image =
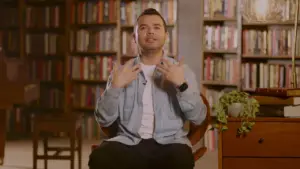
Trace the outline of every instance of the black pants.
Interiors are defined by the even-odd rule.
[[[182,144],[173,144],[163,145],[159,144],[153,139],[148,140],[142,140],[138,145],[132,146],[128,146],[118,142],[104,142],[96,149],[92,152],[89,158],[89,168],[92,169],[194,169],[194,161],[192,151],[190,147],[186,145]]]

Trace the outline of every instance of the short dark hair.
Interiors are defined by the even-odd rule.
[[[148,8],[146,9],[138,16],[137,21],[138,21],[140,17],[147,15],[156,15],[158,16],[162,19],[164,28],[166,33],[167,31],[167,25],[165,20],[162,16],[156,9],[152,8]]]

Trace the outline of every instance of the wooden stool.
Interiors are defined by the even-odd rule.
[[[33,169],[37,169],[37,159],[44,159],[44,169],[47,169],[47,160],[70,160],[71,169],[74,169],[74,165],[75,151],[79,152],[78,153],[78,161],[79,169],[81,169],[82,147],[82,135],[80,119],[78,116],[56,115],[38,115],[34,118],[33,141]],[[47,132],[52,133],[59,132],[63,132],[67,133],[70,140],[70,147],[54,147],[48,146],[48,136],[42,136],[43,141],[44,153],[43,155],[38,155],[38,141],[40,138],[42,132]],[[70,151],[70,155],[59,155],[64,151]],[[51,151],[55,153],[53,155],[47,154]],[[75,144],[77,140],[77,147]]]

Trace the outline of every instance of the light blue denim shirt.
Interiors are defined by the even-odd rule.
[[[157,70],[154,71],[154,84],[152,88],[153,103],[155,115],[155,118],[153,138],[160,144],[180,143],[191,146],[190,142],[187,137],[187,133],[183,127],[186,120],[198,125],[202,124],[206,116],[206,107],[201,98],[195,75],[187,65],[184,65],[184,70],[185,78],[189,86],[187,90],[183,92],[179,92],[174,85],[162,79],[162,74]],[[106,127],[110,126],[112,123],[117,122],[118,126],[118,131],[117,136],[109,139],[106,141],[117,141],[129,145],[137,145],[142,139],[138,132],[141,126],[143,109],[142,98],[146,80],[143,72],[140,72],[137,79],[133,81],[125,88],[111,88],[111,76],[109,77],[106,88],[101,97],[97,100],[95,112],[95,116],[97,121],[101,126]],[[140,58],[136,56],[134,64],[140,63]],[[178,62],[171,58],[167,57],[172,62],[177,64]]]

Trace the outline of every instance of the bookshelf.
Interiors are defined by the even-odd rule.
[[[255,20],[255,13],[253,13],[255,6],[260,5],[258,1],[238,0],[225,0],[223,4],[228,4],[228,12],[223,12],[222,4],[217,4],[222,1],[203,1],[203,19],[202,30],[203,28],[202,60],[203,73],[201,75],[201,80],[202,92],[205,93],[211,105],[217,100],[220,95],[228,89],[237,89],[241,91],[250,92],[254,91],[258,87],[264,88],[267,87],[291,87],[291,58],[294,23],[294,12],[295,8],[292,4],[295,0],[287,0],[265,1],[272,4],[273,9],[277,7],[277,11],[274,9],[273,14],[267,14],[269,18],[264,21],[259,21]],[[300,52],[297,48],[296,55],[298,60]],[[297,72],[299,72],[299,65],[296,66]],[[231,7],[232,4],[236,4],[235,7]],[[234,13],[229,11],[234,9]],[[249,9],[252,5],[253,9]],[[271,11],[271,9],[264,9]]]
[[[248,11],[252,9],[245,8],[244,17],[245,15],[242,25],[243,36],[242,71],[242,76],[243,82],[242,86],[245,91],[253,91],[256,87],[265,88],[290,88],[292,80],[291,72],[291,64],[292,46],[294,30],[295,2],[294,0],[278,0],[273,2],[271,1],[266,5],[270,8],[274,7],[273,15],[269,14],[265,22],[257,22],[252,20],[252,18],[256,18]],[[296,50],[296,60],[299,59],[299,49]],[[299,72],[299,65],[296,65],[296,71]],[[263,43],[256,43],[253,41],[259,41],[258,38]],[[295,43],[299,43],[299,35]],[[246,3],[258,3],[250,1]],[[249,40],[249,38],[253,38],[254,40]],[[243,73],[248,71],[252,73]],[[299,79],[298,75],[297,79]]]
[[[21,14],[19,10],[22,5],[22,4],[15,1],[1,1],[0,4],[0,12],[2,20],[0,24],[1,36],[0,34],[1,39],[0,43],[2,50],[3,48],[7,57],[22,57],[20,50],[22,45],[21,40],[20,40],[22,32],[20,28],[22,27]]]
[[[7,0],[0,3],[1,13],[2,16],[7,16],[4,21],[0,23],[1,35],[9,36],[3,40],[5,40],[7,56],[24,58],[30,67],[30,72],[29,77],[33,80],[37,80],[41,82],[40,100],[39,105],[35,108],[33,113],[80,113],[84,114],[83,130],[84,137],[89,139],[94,138],[99,138],[100,130],[94,118],[93,113],[97,97],[103,92],[114,61],[123,62],[137,55],[137,50],[134,43],[132,35],[135,21],[139,14],[145,9],[151,7],[155,8],[160,12],[168,24],[169,38],[165,46],[165,51],[169,56],[177,58],[177,0],[148,0],[144,1],[132,0],[97,0],[93,1],[83,0]],[[11,128],[16,125],[23,125],[30,126],[30,118],[32,114],[26,115],[18,110],[17,113],[11,113],[11,118],[8,123]],[[21,115],[21,121],[16,120]],[[31,132],[29,127],[27,133]]]
[[[6,57],[13,58],[17,58],[21,57],[20,52],[21,46],[20,48],[21,44],[20,38],[21,30],[20,28],[22,24],[20,19],[20,15],[19,8],[21,6],[19,3],[11,1],[1,1],[0,4],[0,16],[1,20],[0,25],[0,45],[1,55],[5,55]],[[28,126],[21,126],[17,124],[14,123],[17,116],[19,116],[20,110],[21,109],[15,108],[7,112],[6,118],[7,117],[8,122],[12,121],[12,123],[5,123],[7,124],[11,124],[11,127],[13,124],[13,128],[7,127],[8,132],[7,133],[6,137],[7,139],[11,139],[15,137],[14,135],[19,135],[28,128],[26,127]]]
[[[221,1],[211,1],[203,0],[201,10],[203,11],[202,18],[202,34],[203,42],[201,46],[202,51],[201,62],[203,69],[201,76],[201,91],[207,98],[211,106],[213,105],[226,89],[239,89],[240,87],[239,71],[240,67],[240,27],[239,25],[240,19],[237,14],[239,9],[237,7],[239,0],[225,0],[223,4],[227,4],[226,9]]]
[[[29,63],[30,71],[29,76],[31,80],[37,80],[41,82],[40,99],[39,105],[37,108],[37,112],[60,113],[64,111],[66,103],[64,97],[65,93],[64,86],[66,80],[65,63],[66,53],[64,48],[66,43],[65,32],[66,21],[64,17],[66,14],[66,5],[64,1],[46,1],[43,3],[40,1],[25,1],[20,10],[25,14],[22,26],[23,48],[22,52]]]
[[[202,29],[203,31],[202,36],[203,40],[202,49],[201,64],[203,68],[201,76],[201,90],[209,101],[210,105],[214,104],[224,92],[234,89],[247,92],[251,94],[256,88],[290,88],[292,79],[292,71],[291,60],[293,36],[294,32],[295,0],[275,0],[271,1],[245,0],[234,0],[214,1],[202,0],[202,8],[203,14],[200,19],[203,20]],[[217,147],[217,142],[211,142],[217,134],[208,132],[207,140],[208,144],[214,144],[212,149]],[[300,51],[297,48],[296,55],[296,63],[299,58]],[[235,33],[230,32],[228,26],[234,29]],[[296,71],[300,72],[299,64],[297,64]],[[232,63],[226,59],[236,59]],[[298,35],[296,43],[299,43],[300,39]],[[297,79],[300,79],[298,72]],[[234,48],[230,48],[233,43]]]

